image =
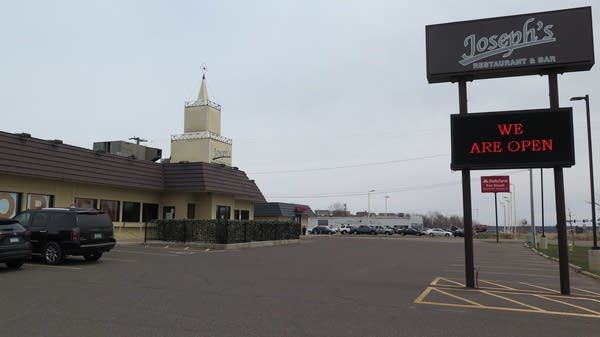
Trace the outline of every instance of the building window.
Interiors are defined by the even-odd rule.
[[[218,205],[217,208],[216,215],[216,219],[221,220],[229,220],[230,218],[230,209],[232,209],[228,206],[222,206]]]
[[[173,206],[164,206],[163,209],[163,219],[166,220],[170,220],[175,219],[175,207]]]
[[[123,214],[122,216],[123,222],[140,222],[140,203],[138,202],[132,202],[124,201],[123,204]]]
[[[44,208],[53,207],[54,196],[52,195],[34,194],[28,194],[27,197],[27,209],[37,209]]]
[[[250,212],[247,210],[234,210],[234,219],[237,220],[249,220],[249,216]]]
[[[196,205],[193,203],[188,203],[187,206],[187,219],[195,219],[195,209]]]
[[[11,218],[20,213],[21,205],[21,193],[13,192],[0,192],[0,218]]]
[[[158,208],[159,208],[158,204],[143,203],[142,210],[142,221],[145,222],[154,220],[158,219]]]
[[[119,215],[120,209],[120,203],[119,201],[111,200],[100,200],[100,209],[106,212],[109,216],[112,221],[120,221]]]
[[[97,207],[97,201],[96,199],[86,198],[79,198],[77,196],[74,200],[75,207],[80,208],[92,208],[96,209]]]

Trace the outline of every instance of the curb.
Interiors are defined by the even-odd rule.
[[[284,245],[297,244],[301,243],[299,239],[292,239],[288,240],[257,241],[231,244],[214,244],[210,243],[188,242],[185,243],[181,242],[157,241],[137,242],[132,241],[126,242],[118,242],[117,245],[128,246],[137,245],[141,246],[160,247],[192,247],[200,249],[215,250],[231,250],[249,248],[270,247]]]
[[[582,267],[569,263],[569,267],[575,271],[577,273],[585,275],[592,278],[600,280],[600,275],[595,274],[585,270]],[[547,255],[540,251],[539,251],[533,247],[531,247],[527,244],[524,244],[524,247],[531,249],[533,252],[547,259],[558,262],[559,260],[558,258],[552,257]]]

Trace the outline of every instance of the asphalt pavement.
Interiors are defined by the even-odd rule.
[[[21,336],[182,336],[479,336],[598,336],[600,332],[600,281],[571,272],[572,296],[559,295],[558,264],[540,257],[518,243],[474,242],[479,289],[464,289],[464,263],[462,238],[414,238],[374,236],[351,237],[335,235],[304,237],[298,244],[227,251],[200,250],[189,247],[120,245],[96,263],[88,263],[79,258],[71,258],[60,266],[49,266],[35,262],[27,263],[21,270],[13,271],[0,267],[1,300],[0,313],[0,336]]]

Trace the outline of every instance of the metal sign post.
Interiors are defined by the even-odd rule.
[[[568,247],[566,225],[566,211],[564,185],[563,167],[554,167],[555,198],[556,202],[556,212],[558,239],[559,261],[560,282],[561,294],[566,295],[570,295],[569,265],[568,258]],[[549,86],[550,108],[559,108],[559,102],[557,75],[555,72],[548,75]]]
[[[462,169],[462,183],[463,205],[464,238],[465,262],[466,284],[466,288],[475,288],[474,256],[473,255],[473,237],[472,214],[471,189],[470,169]],[[467,87],[465,79],[458,82],[459,94],[459,114],[468,114],[467,101]]]
[[[593,32],[591,6],[569,9],[432,25],[426,26],[426,40],[427,78],[429,83],[458,82],[459,96],[459,114],[451,116],[452,155],[451,170],[462,170],[462,181],[466,283],[467,288],[475,288],[473,253],[473,236],[470,173],[474,169],[533,168],[554,168],[557,227],[558,233],[561,294],[570,294],[567,248],[563,168],[575,165],[572,117],[572,109],[559,108],[557,73],[591,70],[594,64]],[[538,110],[468,114],[466,81],[525,75],[549,75],[550,109]],[[532,227],[532,240],[535,240],[535,227]]]

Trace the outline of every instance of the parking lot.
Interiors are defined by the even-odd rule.
[[[95,264],[73,257],[57,267],[30,261],[16,272],[0,267],[2,336],[433,336],[598,336],[600,323],[600,281],[571,272],[572,297],[559,296],[558,265],[534,254],[519,243],[495,243],[475,241],[475,254],[479,289],[469,291],[463,287],[464,277],[462,238],[429,238],[366,236],[311,236],[302,238],[299,244],[228,251],[209,251],[188,247],[120,245]]]

